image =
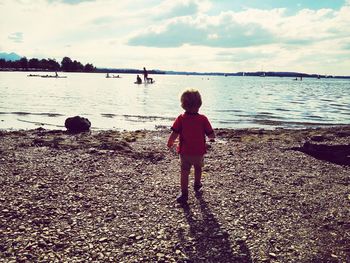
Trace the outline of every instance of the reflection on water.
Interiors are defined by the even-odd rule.
[[[26,77],[30,73],[16,72],[0,72],[0,129],[35,128],[39,125],[49,129],[55,129],[63,126],[66,118],[75,115],[80,115],[89,118],[94,129],[154,129],[156,125],[165,126],[170,126],[174,118],[182,111],[179,101],[179,96],[186,87],[199,88],[204,102],[200,111],[208,116],[215,128],[223,128],[261,127],[265,128],[284,127],[292,127],[297,128],[312,125],[316,126],[340,124],[350,124],[350,81],[338,79],[309,79],[305,78],[301,81],[294,81],[290,78],[228,77],[218,77],[155,75],[156,84],[140,85],[134,85],[135,75],[121,74],[121,78],[107,79],[104,74],[67,73],[67,78],[63,79]]]

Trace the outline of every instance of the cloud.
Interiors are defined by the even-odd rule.
[[[222,61],[241,62],[243,62],[249,60],[267,59],[270,59],[276,55],[277,54],[271,51],[254,50],[248,51],[250,50],[236,50],[234,51],[222,51],[217,53],[217,58]]]
[[[282,22],[285,9],[264,10],[248,9],[241,12],[234,12],[232,11],[222,12],[218,15],[211,16],[204,14],[198,14],[194,16],[175,18],[167,20],[160,26],[154,26],[139,32],[130,37],[128,44],[135,46],[164,47],[179,47],[186,44],[203,46],[231,48],[238,47],[263,45],[270,44],[280,38],[278,28]]]
[[[16,43],[22,43],[23,41],[23,33],[21,32],[15,32],[8,36],[8,40],[9,39]]]
[[[73,5],[75,5],[85,2],[92,2],[97,0],[48,0],[49,3],[55,3],[55,2]]]
[[[171,18],[186,16],[191,16],[196,15],[196,14],[205,12],[209,8],[210,4],[208,1],[192,0],[180,0],[176,1],[172,0],[168,0],[161,2],[161,4],[152,9],[152,15],[153,13],[155,19],[158,20],[170,19]]]
[[[231,14],[224,14],[218,17],[201,16],[194,18],[190,17],[174,19],[164,26],[160,27],[152,28],[133,37],[128,41],[128,44],[138,46],[140,45],[154,47],[179,47],[185,44],[214,47],[241,47],[249,45],[250,46],[272,43],[273,39],[273,35],[259,24],[253,22],[251,23],[239,23]]]
[[[93,20],[91,23],[97,25],[104,25],[109,24],[114,22],[116,18],[112,16],[102,16],[104,17],[99,17]]]
[[[214,15],[210,16],[206,14],[200,13],[184,17],[174,17],[170,19],[165,19],[161,25],[152,25],[130,36],[126,44],[133,46],[158,47],[162,48],[179,47],[186,45],[228,48],[250,47],[267,45],[275,43],[286,46],[301,47],[311,45],[321,41],[348,36],[350,33],[350,5],[345,5],[340,10],[326,9],[313,10],[309,9],[304,9],[292,15],[286,15],[286,9],[280,8],[267,10],[253,9],[248,9],[238,12],[230,11],[222,12],[218,15]]]
[[[197,13],[198,11],[198,5],[194,2],[183,2],[183,4],[179,5],[173,5],[165,12],[160,13],[158,16],[159,19],[164,19],[176,17],[185,16],[189,16]],[[170,2],[173,3],[175,2]]]
[[[343,44],[342,47],[342,48],[346,50],[350,50],[350,41],[348,42]]]

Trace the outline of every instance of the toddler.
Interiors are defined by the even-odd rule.
[[[176,139],[179,135],[179,144],[177,150],[180,155],[181,163],[181,177],[180,181],[181,185],[181,192],[177,198],[178,203],[186,203],[188,199],[188,186],[190,170],[193,164],[194,168],[194,189],[196,192],[200,190],[202,186],[201,179],[203,162],[206,151],[206,136],[213,142],[215,138],[215,135],[210,123],[205,115],[199,114],[198,111],[202,104],[201,95],[197,90],[191,89],[185,91],[181,96],[181,105],[185,112],[177,117],[171,128],[172,132],[168,140],[167,147],[172,148]]]

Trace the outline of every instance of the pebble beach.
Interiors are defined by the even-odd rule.
[[[294,130],[284,129],[269,130],[257,129],[215,129],[217,140],[208,146],[203,175],[203,189],[198,195],[190,188],[188,205],[178,205],[175,200],[179,190],[179,159],[176,153],[169,151],[166,146],[169,130],[99,131],[71,134],[63,130],[47,130],[40,128],[34,130],[0,131],[0,262],[350,262],[350,169],[348,152],[350,145],[350,126]],[[317,155],[317,145],[327,148],[330,152]],[[193,185],[193,174],[189,182]]]

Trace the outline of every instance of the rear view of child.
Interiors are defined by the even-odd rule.
[[[172,132],[168,140],[167,147],[172,148],[177,137],[179,136],[178,154],[180,154],[181,164],[181,192],[177,198],[178,203],[186,203],[188,199],[188,187],[190,170],[193,164],[194,168],[194,190],[199,191],[202,186],[201,179],[203,162],[206,151],[206,135],[212,142],[215,137],[214,132],[209,121],[206,116],[198,113],[199,109],[202,105],[201,94],[196,90],[191,89],[184,92],[181,97],[181,105],[185,112],[177,117],[171,128]]]

